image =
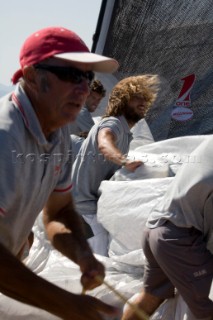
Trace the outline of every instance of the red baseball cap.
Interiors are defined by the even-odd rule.
[[[23,69],[28,66],[36,64],[50,57],[54,57],[70,61],[77,62],[85,63],[90,65],[92,71],[108,73],[112,73],[116,71],[118,67],[118,62],[114,59],[96,54],[90,52],[88,48],[81,38],[77,34],[70,30],[66,29],[62,27],[47,27],[36,32],[29,36],[24,43],[21,49],[20,54],[20,62],[21,68],[13,74],[12,80],[13,84],[17,83],[19,79],[23,76]]]

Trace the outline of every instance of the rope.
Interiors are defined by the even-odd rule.
[[[125,303],[129,305],[129,306],[138,317],[139,319],[144,320],[149,320],[149,316],[140,308],[136,305],[135,305],[128,301],[128,299],[124,296],[111,285],[101,277],[100,276],[96,276],[95,279],[98,283],[103,284],[108,288],[116,295]],[[85,295],[86,291],[83,287],[82,292],[83,295],[84,293]]]

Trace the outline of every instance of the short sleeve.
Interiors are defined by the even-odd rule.
[[[0,188],[0,211],[2,214],[6,212],[10,206],[16,196],[19,181],[20,181],[24,162],[23,157],[24,153],[20,152],[22,149],[13,136],[12,138],[9,133],[2,131],[0,134],[1,156],[0,157],[0,175],[1,179]],[[19,152],[16,151],[19,150]]]
[[[60,175],[57,183],[53,191],[56,192],[70,192],[70,191],[72,187],[71,179],[72,161],[72,153],[71,138],[68,130],[67,132],[65,127],[63,131],[64,133],[64,155],[62,164],[60,167]]]
[[[102,130],[104,128],[109,128],[115,136],[116,140],[117,141],[121,135],[122,131],[122,127],[121,123],[119,119],[110,117],[105,119],[101,122],[100,123],[98,127],[98,131]]]

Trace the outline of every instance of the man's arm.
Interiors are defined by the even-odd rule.
[[[141,165],[143,163],[140,161],[127,160],[126,155],[123,155],[121,151],[117,148],[116,143],[116,138],[112,131],[108,128],[104,128],[100,130],[99,130],[97,139],[98,141],[98,147],[101,153],[104,155],[106,159],[115,163],[121,166],[125,166],[129,171],[133,171]]]
[[[85,237],[81,216],[76,211],[72,199],[71,193],[63,193],[53,192],[48,201],[43,211],[44,219],[44,223],[47,233],[49,239],[55,248],[61,252],[64,255],[79,265],[82,275],[81,280],[82,284],[85,289],[91,289],[101,284],[95,280],[96,275],[104,279],[105,274],[103,265],[97,261],[92,252]]]
[[[32,271],[27,268],[0,243],[0,292],[16,300],[47,311],[63,319],[71,320],[69,319],[82,320],[86,319],[91,320],[103,319],[99,313],[100,311],[109,314],[116,314],[116,309],[107,305],[101,301],[87,295],[78,295],[70,293],[49,282],[33,273]]]

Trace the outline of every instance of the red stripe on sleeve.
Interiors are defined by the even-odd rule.
[[[0,208],[0,216],[5,216],[6,212],[5,213],[4,209]]]
[[[65,192],[69,190],[71,190],[72,186],[72,183],[71,185],[64,189],[55,189],[52,191],[57,192]]]

